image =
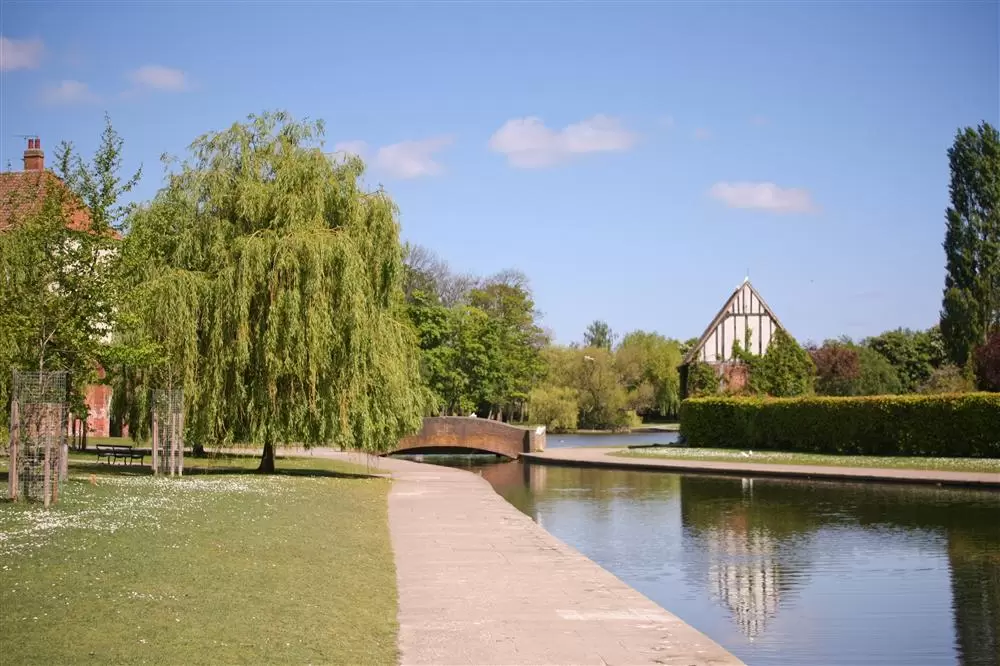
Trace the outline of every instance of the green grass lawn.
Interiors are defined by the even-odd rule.
[[[397,662],[395,569],[388,533],[386,497],[390,481],[367,476],[366,469],[320,458],[278,459],[279,475],[261,476],[246,472],[257,465],[256,457],[187,458],[183,479],[153,478],[148,468],[96,465],[94,452],[71,456],[70,478],[59,503],[48,511],[25,503],[0,502],[0,662],[7,664],[131,663],[196,664],[272,663],[393,664]],[[6,491],[5,467],[0,482]]]
[[[616,456],[681,460],[723,462],[856,467],[981,472],[1000,472],[1000,459],[939,458],[835,455],[763,451],[755,451],[747,458],[741,450],[679,447],[659,447],[657,448],[625,449],[610,454]]]

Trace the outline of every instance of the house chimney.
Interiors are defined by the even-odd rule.
[[[28,144],[27,148],[24,152],[23,159],[25,171],[40,171],[44,170],[44,154],[40,146],[40,139],[36,138],[28,138]]]

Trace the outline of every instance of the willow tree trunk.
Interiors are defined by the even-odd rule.
[[[268,442],[264,444],[264,448],[257,471],[259,473],[263,473],[270,474],[275,472],[275,453],[273,443]]]

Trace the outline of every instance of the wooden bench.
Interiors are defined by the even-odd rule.
[[[136,459],[140,460],[140,465],[144,463],[145,452],[135,450],[131,445],[108,445],[98,444],[96,447],[98,462],[103,458],[110,464],[120,459],[129,464]]]

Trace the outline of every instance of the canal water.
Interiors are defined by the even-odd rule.
[[[497,492],[556,536],[707,635],[752,666],[929,665],[1000,666],[1000,493],[994,491],[886,484],[763,479],[501,463],[451,458],[440,462],[469,467],[490,482]]]

